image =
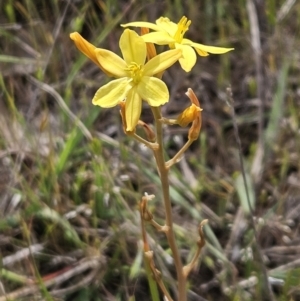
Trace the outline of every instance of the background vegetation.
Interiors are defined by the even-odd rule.
[[[183,259],[188,261],[196,250],[197,226],[206,217],[210,223],[205,228],[207,242],[198,266],[191,275],[189,285],[189,300],[268,300],[264,280],[268,277],[277,300],[300,300],[300,241],[299,237],[300,195],[300,110],[299,1],[281,0],[253,0],[119,1],[6,0],[0,3],[0,249],[2,258],[0,288],[0,300],[150,300],[142,259],[138,206],[138,201],[145,192],[157,195],[151,204],[153,213],[158,220],[163,219],[158,178],[150,152],[123,134],[118,109],[104,110],[91,104],[92,95],[108,79],[95,65],[80,54],[69,38],[70,32],[77,31],[94,44],[119,53],[118,42],[121,31],[119,24],[135,20],[153,21],[161,16],[167,16],[176,22],[185,14],[193,22],[186,37],[204,44],[236,48],[226,55],[200,58],[192,72],[186,75],[176,64],[164,77],[171,91],[171,101],[163,109],[166,116],[177,116],[190,102],[184,94],[189,86],[195,91],[204,110],[201,136],[171,173],[171,188],[178,241]],[[157,265],[170,289],[174,286],[174,270],[165,237],[147,227]],[[167,154],[172,155],[185,142],[187,130],[175,127],[165,127]],[[234,133],[234,119],[239,129],[244,165],[252,211],[248,203],[242,177],[237,140]],[[236,117],[232,118],[226,90],[231,84]],[[149,112],[145,106],[142,120],[151,123]],[[251,221],[255,223],[256,238]]]

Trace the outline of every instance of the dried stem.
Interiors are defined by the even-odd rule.
[[[247,0],[246,5],[249,18],[251,37],[251,42],[253,50],[255,62],[256,75],[257,85],[257,95],[259,100],[258,113],[259,118],[258,125],[258,146],[255,155],[252,167],[252,173],[254,177],[256,184],[259,183],[262,175],[264,154],[264,148],[263,127],[265,94],[265,80],[263,74],[262,52],[260,31],[258,17],[254,1],[252,0]]]
[[[147,235],[145,227],[145,221],[153,220],[152,219],[152,214],[148,211],[147,204],[148,200],[150,200],[155,196],[153,195],[147,195],[141,198],[143,199],[140,202],[140,207],[141,227],[142,233],[143,247],[145,263],[146,271],[147,276],[152,298],[152,300],[158,300],[159,296],[158,297],[158,292],[157,283],[159,286],[159,284],[156,280],[155,274],[153,273],[152,268],[154,264],[153,259],[151,263],[151,261],[149,257],[150,247],[147,239]]]
[[[57,285],[59,285],[64,282],[70,280],[73,276],[78,275],[82,275],[85,271],[89,269],[94,270],[92,269],[97,269],[102,265],[104,265],[102,257],[94,257],[92,258],[87,258],[78,263],[76,266],[72,267],[60,274],[47,280],[43,281],[44,286],[47,288]],[[30,296],[37,294],[40,290],[40,287],[37,283],[32,285],[27,285],[23,287],[5,295],[0,297],[0,301],[14,300],[25,297]]]
[[[145,257],[148,262],[148,266],[149,265],[152,272],[153,276],[155,280],[159,286],[164,295],[167,299],[169,301],[173,301],[161,278],[161,273],[160,271],[156,269],[153,258],[153,251],[147,251],[149,252],[145,252]]]
[[[197,251],[196,252],[190,263],[185,266],[184,267],[183,269],[185,277],[187,278],[190,273],[195,266],[201,253],[201,251],[205,244],[205,239],[203,231],[203,227],[208,221],[209,220],[204,220],[200,223],[199,228],[199,235],[200,237],[197,243],[198,245]]]

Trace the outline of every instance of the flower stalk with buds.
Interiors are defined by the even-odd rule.
[[[173,256],[177,279],[177,286],[176,299],[180,301],[187,301],[187,278],[197,262],[205,243],[205,239],[202,229],[207,220],[201,222],[199,228],[199,238],[197,251],[190,263],[184,265],[176,241],[172,211],[172,204],[170,196],[169,170],[175,164],[194,141],[198,139],[200,133],[202,120],[202,109],[197,97],[190,87],[186,93],[191,102],[190,106],[183,110],[176,119],[168,119],[162,115],[161,106],[169,102],[169,91],[167,85],[162,79],[163,72],[169,68],[178,60],[184,71],[189,72],[196,63],[196,56],[195,51],[201,56],[206,56],[210,53],[221,54],[232,50],[232,48],[223,48],[199,44],[185,38],[185,34],[188,30],[191,23],[185,16],[177,24],[172,22],[167,18],[162,17],[156,20],[156,24],[145,22],[132,22],[121,26],[126,27],[132,26],[141,27],[141,36],[129,29],[125,29],[120,38],[119,44],[122,54],[122,58],[109,50],[98,48],[87,41],[78,33],[72,33],[70,36],[79,50],[96,64],[107,76],[116,78],[99,88],[92,100],[92,104],[107,108],[119,105],[124,133],[145,145],[152,150],[160,179],[165,213],[165,221],[163,226],[156,222],[154,216],[149,210],[147,204],[154,196],[145,196],[141,198],[140,207],[142,238],[144,249],[144,257],[149,270],[163,293],[166,300],[173,301],[170,294],[164,284],[162,275],[155,265],[153,258],[154,254],[147,240],[146,223],[151,224],[156,230],[165,234]],[[189,127],[187,143],[170,160],[166,161],[163,140],[163,127],[165,125],[178,125],[182,127]],[[154,123],[153,127],[140,119],[143,101],[150,106],[153,115]],[[170,50],[157,54],[155,44],[169,46]],[[136,127],[141,127],[144,131],[146,137],[142,137],[136,133]],[[149,32],[150,28],[155,32]]]

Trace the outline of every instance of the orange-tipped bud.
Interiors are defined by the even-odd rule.
[[[77,48],[85,55],[101,68],[102,68],[97,58],[94,49],[95,51],[96,47],[83,38],[78,32],[75,32],[70,34],[70,37],[74,42]]]
[[[189,130],[188,136],[189,140],[194,140],[198,139],[200,133],[202,122],[201,113],[202,109],[200,105],[199,101],[193,90],[189,88],[186,94],[190,99],[191,103],[192,103],[190,107],[183,111],[183,113],[179,115],[177,119],[177,123],[182,126],[186,126],[191,122],[192,122],[192,126]]]
[[[186,94],[189,98],[193,104],[194,104],[200,108],[200,104],[198,99],[194,92],[191,88],[188,88],[188,92],[187,90]]]
[[[104,70],[101,64],[98,60],[95,52],[96,46],[90,43],[86,40],[77,32],[74,32],[70,34],[70,37],[74,42],[76,46],[80,51],[97,65],[107,76],[111,76],[112,75],[105,70]]]
[[[199,114],[202,110],[201,108],[192,103],[192,105],[184,110],[178,117],[176,121],[177,121],[177,125],[178,123],[181,127],[185,127],[190,123],[194,121],[194,120],[198,118]]]
[[[147,58],[148,62],[150,60],[157,55],[156,49],[154,44],[152,43],[146,43],[147,51]],[[149,29],[147,28],[142,27],[141,30],[141,35],[144,35],[149,33]]]
[[[193,122],[188,134],[188,138],[191,140],[197,140],[199,136],[201,128],[202,123],[201,112],[196,119]]]
[[[135,133],[135,128],[133,131],[129,131],[125,130],[127,129],[126,117],[125,112],[125,101],[122,101],[119,103],[120,107],[120,113],[122,121],[122,125],[124,133],[128,135],[130,135],[134,133]]]

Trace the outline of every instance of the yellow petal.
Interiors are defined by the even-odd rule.
[[[74,32],[70,34],[70,37],[74,42],[77,48],[85,55],[101,68],[103,68],[102,67],[98,61],[94,49],[95,51],[96,47],[83,38],[78,32]]]
[[[125,99],[128,92],[131,88],[131,79],[127,78],[120,78],[122,79],[118,79],[114,80],[103,86],[97,91],[92,101],[93,104],[105,108],[109,108],[115,106],[121,101]]]
[[[182,51],[182,58],[179,59],[179,62],[181,66],[184,71],[188,72],[192,69],[196,62],[197,57],[195,52],[192,47],[188,45],[184,45],[176,43],[175,45],[176,49],[181,49]]]
[[[148,61],[144,67],[144,72],[142,73],[146,76],[149,76],[154,75],[160,72],[165,70],[175,63],[182,55],[182,53],[180,49],[172,49],[174,50],[169,50],[162,53],[156,56],[149,61]]]
[[[127,128],[125,129],[128,131],[133,131],[135,128],[139,120],[141,114],[142,104],[142,100],[138,92],[137,93],[137,88],[135,85],[129,92],[126,99],[125,108],[125,112]]]
[[[150,43],[154,43],[158,45],[165,45],[176,42],[175,41],[174,38],[167,33],[162,31],[158,32],[152,32],[148,34],[142,36],[142,38],[145,42]]]
[[[126,72],[127,65],[125,61],[117,55],[114,53],[108,50],[97,48],[95,51],[97,59],[102,62],[102,65],[103,69],[110,73],[115,77],[118,78],[123,77],[127,77],[128,75],[127,70]]]
[[[187,39],[183,39],[182,43],[185,44],[189,45],[195,48],[195,49],[200,56],[205,56],[209,54],[204,55],[206,54],[204,53],[219,54],[223,54],[228,52],[232,50],[234,50],[234,48],[227,48],[211,46],[195,43]]]
[[[166,103],[169,99],[169,92],[167,87],[165,83],[161,80],[157,78],[153,77],[144,76],[140,82],[137,86],[137,90],[142,99],[148,102],[150,106],[157,107]]]
[[[131,30],[127,29],[125,29],[122,35],[121,34],[119,45],[124,59],[127,64],[128,65],[132,63],[133,62],[137,63],[139,65],[144,65],[147,53],[146,45],[143,39],[135,32]]]
[[[178,25],[170,20],[170,19],[165,17],[161,17],[155,21],[157,22],[156,23],[161,29],[162,30],[166,31],[170,36],[174,36],[178,28]]]
[[[129,22],[131,23],[121,24],[122,27],[131,27],[129,26],[138,27],[143,27],[151,29],[155,31],[159,31],[161,30],[160,27],[153,23],[147,22]]]

